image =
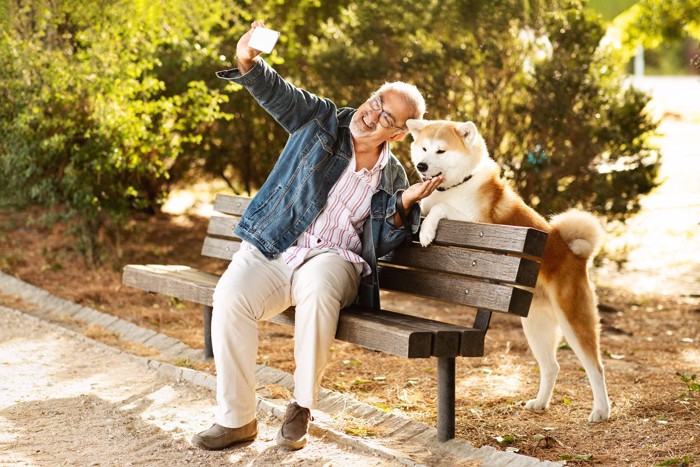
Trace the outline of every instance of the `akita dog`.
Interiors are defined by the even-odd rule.
[[[529,316],[521,321],[530,347],[540,367],[540,385],[537,397],[527,402],[525,408],[542,411],[548,407],[559,370],[556,354],[561,332],[582,363],[593,391],[593,410],[588,418],[590,422],[606,421],[611,413],[599,348],[599,320],[596,295],[588,275],[589,261],[600,246],[603,232],[598,220],[589,213],[577,210],[571,210],[553,217],[549,223],[525,203],[500,176],[500,168],[489,155],[485,142],[472,121],[464,123],[443,121],[409,120],[406,123],[414,139],[411,148],[412,161],[424,181],[441,175],[446,179],[431,195],[422,200],[422,210],[425,217],[420,230],[420,243],[425,247],[434,240],[439,220],[444,219],[534,227],[549,234]]]

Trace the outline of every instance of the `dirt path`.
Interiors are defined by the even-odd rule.
[[[106,466],[151,465],[257,465],[401,465],[400,463],[315,437],[305,449],[292,453],[276,446],[274,439],[280,421],[273,418],[259,418],[259,439],[237,449],[220,452],[208,452],[192,447],[188,441],[192,434],[211,423],[215,401],[211,392],[185,383],[175,383],[159,376],[137,359],[19,312],[0,306],[0,465],[56,466],[61,465]]]
[[[619,271],[611,265],[596,271],[598,282],[603,285],[625,288],[636,293],[654,293],[677,296],[700,296],[700,183],[697,178],[700,171],[700,78],[690,77],[644,77],[635,79],[635,86],[650,93],[653,98],[649,108],[657,118],[665,117],[659,128],[659,135],[655,142],[663,155],[661,177],[664,183],[642,201],[642,211],[627,222],[623,232],[617,237],[608,236],[605,249],[626,261]]]

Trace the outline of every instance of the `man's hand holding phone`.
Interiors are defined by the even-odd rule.
[[[262,52],[267,53],[271,52],[275,45],[279,36],[279,32],[268,29],[264,27],[264,23],[260,21],[254,21],[251,25],[251,29],[240,38],[237,44],[237,59],[239,71],[243,74],[247,73],[255,64],[256,57]]]

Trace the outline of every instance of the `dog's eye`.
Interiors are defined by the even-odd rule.
[[[427,149],[424,147],[422,148],[424,152],[427,152]]]
[[[445,153],[445,150],[437,150],[437,152],[436,150],[437,154],[441,154]]]

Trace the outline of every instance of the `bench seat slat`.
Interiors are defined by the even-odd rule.
[[[432,356],[433,338],[434,333],[430,330],[411,325],[404,319],[393,319],[390,315],[382,316],[383,312],[373,313],[369,320],[366,313],[357,313],[365,309],[359,307],[343,310],[340,316],[336,338],[342,340],[360,345],[367,348],[408,358],[426,358]],[[184,266],[144,265],[128,265],[124,268],[123,283],[149,292],[157,293],[209,306],[212,306],[212,295],[219,276]],[[293,312],[288,311],[271,320],[279,324],[293,325]],[[454,353],[456,349],[449,349],[449,352]]]
[[[416,316],[384,310],[377,311],[366,308],[356,307],[357,313],[370,320],[377,316],[397,322],[401,322],[408,326],[424,329],[431,330],[438,339],[438,343],[433,344],[432,356],[439,357],[472,356],[483,356],[485,331],[445,322],[438,321]],[[440,343],[440,335],[445,342]],[[459,338],[453,342],[454,336]]]
[[[155,265],[126,265],[123,270],[123,284],[150,292],[157,293],[183,300],[211,306],[212,302],[211,294],[219,279],[218,275],[201,271],[185,266]]]

